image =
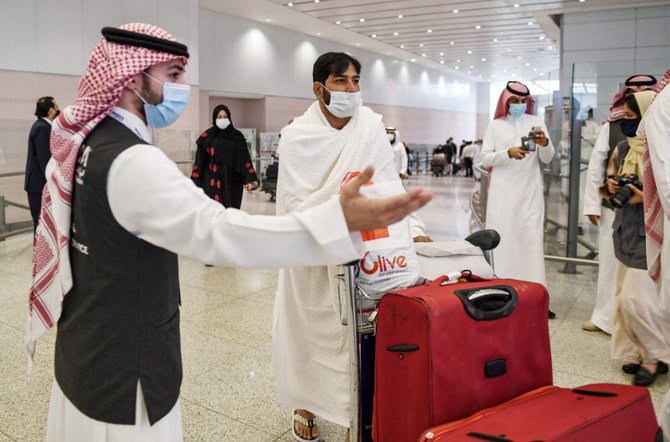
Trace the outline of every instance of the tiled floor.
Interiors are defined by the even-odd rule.
[[[240,270],[227,268],[207,268],[198,262],[183,258],[179,260],[182,291],[182,340],[184,375],[181,398],[185,438],[189,441],[290,441],[290,417],[280,409],[277,402],[270,353],[272,307],[277,272]],[[31,237],[24,235],[0,243],[0,441],[38,441],[43,439],[50,388],[53,377],[54,333],[49,333],[38,345],[37,368],[32,375],[26,375],[26,359],[23,346],[30,267]],[[630,378],[621,372],[618,363],[609,358],[609,337],[602,333],[584,332],[579,325],[590,316],[595,296],[596,268],[581,268],[582,275],[566,275],[558,272],[563,265],[547,263],[552,309],[559,315],[550,325],[555,384],[567,387],[596,382],[630,383]],[[470,220],[468,198],[475,186],[472,180],[464,178],[421,178],[410,179],[409,186],[423,185],[436,193],[435,201],[420,211],[430,235],[437,239],[462,238],[468,234]],[[263,194],[253,194],[244,204],[252,213],[273,213],[274,207]],[[343,441],[344,429],[319,421],[324,439],[331,441]],[[655,405],[659,406],[670,385],[666,376],[660,378],[651,389]]]

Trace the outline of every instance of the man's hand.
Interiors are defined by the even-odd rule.
[[[535,144],[545,147],[548,145],[549,141],[543,131],[540,131],[538,135],[532,140],[536,143]]]
[[[613,195],[614,194],[619,190],[620,186],[618,186],[617,181],[611,178],[607,180],[607,186],[609,193]]]
[[[340,196],[340,201],[349,231],[366,231],[386,227],[399,221],[426,204],[432,199],[433,194],[420,189],[413,189],[401,195],[382,199],[367,198],[360,193],[360,188],[372,178],[374,171],[373,166],[368,166],[356,177],[343,187]]]
[[[520,147],[513,147],[508,149],[508,155],[510,158],[520,160],[524,158],[528,152]]]
[[[598,225],[600,216],[591,214],[587,215],[587,216],[590,222],[594,225]]]
[[[628,184],[628,186],[634,193],[630,198],[627,203],[631,205],[642,204],[643,202],[643,192],[636,187],[632,184]]]
[[[433,240],[428,236],[424,235],[420,235],[413,238],[413,242],[433,242]]]
[[[251,182],[244,185],[244,186],[247,191],[250,192],[254,190],[259,187],[259,184],[256,182]]]

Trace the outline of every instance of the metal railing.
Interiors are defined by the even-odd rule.
[[[480,189],[472,194],[469,204],[473,218],[481,230],[486,228],[485,220],[488,195],[489,171],[480,163],[473,167],[481,174]],[[566,256],[544,255],[545,261],[560,262],[571,265],[599,266],[598,261],[574,256]],[[577,238],[577,242],[586,248],[591,252],[589,256],[597,256],[598,249],[589,243]],[[547,222],[552,224],[559,228],[567,229],[567,227],[547,218]]]
[[[29,206],[6,199],[4,195],[0,195],[0,242],[10,237],[26,233],[32,233],[33,229],[33,220],[7,223],[6,209],[10,206],[25,210],[30,211]],[[0,174],[0,178],[6,178],[24,176],[24,172],[12,172]]]

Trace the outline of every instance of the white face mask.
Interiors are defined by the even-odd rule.
[[[362,101],[361,92],[347,92],[331,91],[326,88],[325,85],[321,85],[330,93],[330,104],[326,104],[327,109],[336,117],[341,118],[352,117],[360,105],[362,105]]]
[[[387,134],[389,141],[393,143],[395,140],[395,134],[393,133],[389,133]]]
[[[216,121],[216,125],[219,129],[223,130],[227,128],[230,124],[230,120],[227,118],[218,118]]]

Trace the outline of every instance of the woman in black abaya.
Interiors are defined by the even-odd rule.
[[[203,132],[196,142],[197,147],[196,156],[191,178],[196,185],[204,190],[209,197],[221,203],[227,208],[241,208],[244,187],[250,191],[258,187],[259,181],[254,169],[245,139],[242,133],[233,126],[229,109],[224,105],[219,105],[214,108],[212,118],[213,126]]]

